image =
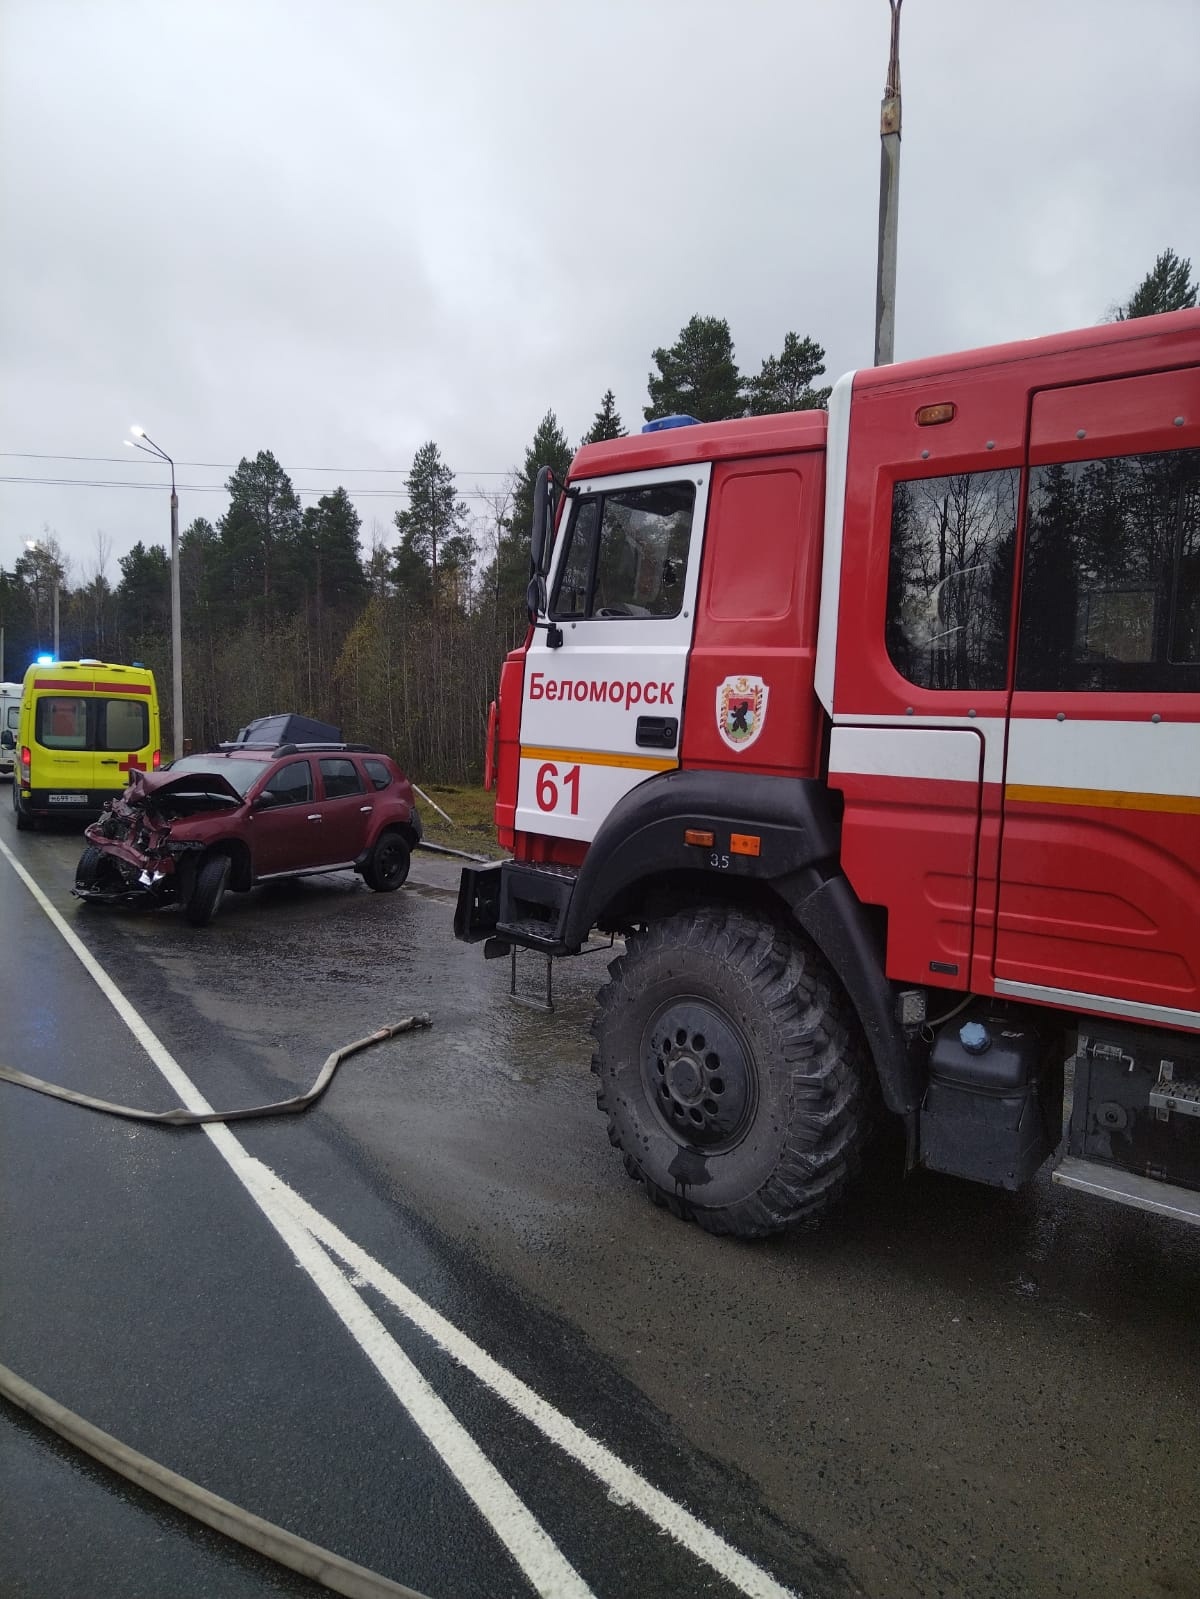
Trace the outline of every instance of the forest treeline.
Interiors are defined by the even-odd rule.
[[[434,440],[417,450],[405,482],[406,502],[388,533],[365,546],[359,516],[344,486],[303,507],[288,474],[269,449],[242,459],[227,481],[228,509],[215,523],[196,517],[180,533],[180,565],[185,735],[196,749],[230,737],[249,719],[276,711],[301,711],[339,725],[348,740],[372,742],[393,753],[419,781],[459,783],[479,780],[487,712],[505,653],[525,636],[529,533],[535,475],[544,463],[564,475],[574,452],[553,410],[546,411],[519,465],[493,489],[476,489],[474,514]],[[164,745],[170,749],[170,562],[166,546],[140,542],[118,560],[119,577],[108,572],[111,541],[98,533],[92,570],[73,580],[53,532],[43,529],[9,571],[0,566],[0,619],[10,677],[52,643],[55,591],[59,602],[60,657],[141,661],[156,671],[164,713]],[[825,406],[824,349],[792,332],[752,376],[739,371],[727,321],[694,315],[674,343],[654,350],[645,418],[684,413],[701,421]],[[1119,319],[1197,303],[1189,264],[1166,250],[1129,301],[1109,313]],[[581,444],[620,437],[625,430],[610,389]]]

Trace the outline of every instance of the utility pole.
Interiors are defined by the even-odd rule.
[[[901,129],[901,88],[899,54],[900,8],[903,0],[888,0],[891,16],[890,57],[880,119],[881,154],[875,356],[875,365],[891,364],[894,357],[894,338]]]

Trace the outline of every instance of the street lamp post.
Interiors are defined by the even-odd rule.
[[[123,441],[128,447],[141,449],[168,464],[171,475],[170,515],[171,535],[170,555],[171,587],[172,713],[174,759],[179,759],[183,753],[182,656],[181,645],[181,620],[178,506],[173,459],[146,434],[142,427],[135,425],[130,428],[135,439]]]
[[[881,107],[881,178],[880,183],[875,364],[879,366],[893,362],[897,256],[901,121],[901,97],[899,43],[901,0],[888,0],[891,14],[890,50],[887,81]]]

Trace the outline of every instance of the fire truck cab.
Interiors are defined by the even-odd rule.
[[[853,1176],[880,1108],[903,1121],[909,1163],[1015,1189],[1058,1152],[1057,1180],[1190,1221],[1200,1221],[1200,310],[848,374],[835,385],[828,410],[699,424],[668,417],[637,436],[582,448],[557,494],[544,473],[534,529],[530,635],[504,663],[490,737],[499,839],[513,859],[463,874],[455,931],[498,955],[520,948],[573,956],[600,932],[625,940],[598,1001],[597,1096],[628,1169],[662,1204],[712,1230],[756,1235],[826,1211]],[[1064,1061],[1073,1060],[1073,1109],[1063,1151]]]

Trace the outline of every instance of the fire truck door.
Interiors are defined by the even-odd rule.
[[[1193,368],[1041,392],[1032,406],[1018,648],[1006,760],[994,968],[996,992],[1187,1027],[1200,1027],[1200,370]]]
[[[970,991],[975,963],[990,931],[1008,697],[1009,635],[1024,432],[1023,410],[1014,424],[1001,415],[996,452],[981,452],[974,441],[945,443],[939,471],[915,477],[912,459],[879,465],[879,445],[912,427],[913,397],[906,391],[862,412],[858,464],[851,449],[850,482],[859,534],[843,542],[828,780],[844,794],[841,863],[861,901],[887,912],[887,975],[896,981]]]
[[[691,642],[709,476],[707,466],[687,466],[630,474],[582,483],[566,508],[549,583],[548,616],[540,619],[527,655],[521,725],[521,754],[516,826],[519,831],[590,841],[617,801],[635,785],[678,766],[688,652]]]

